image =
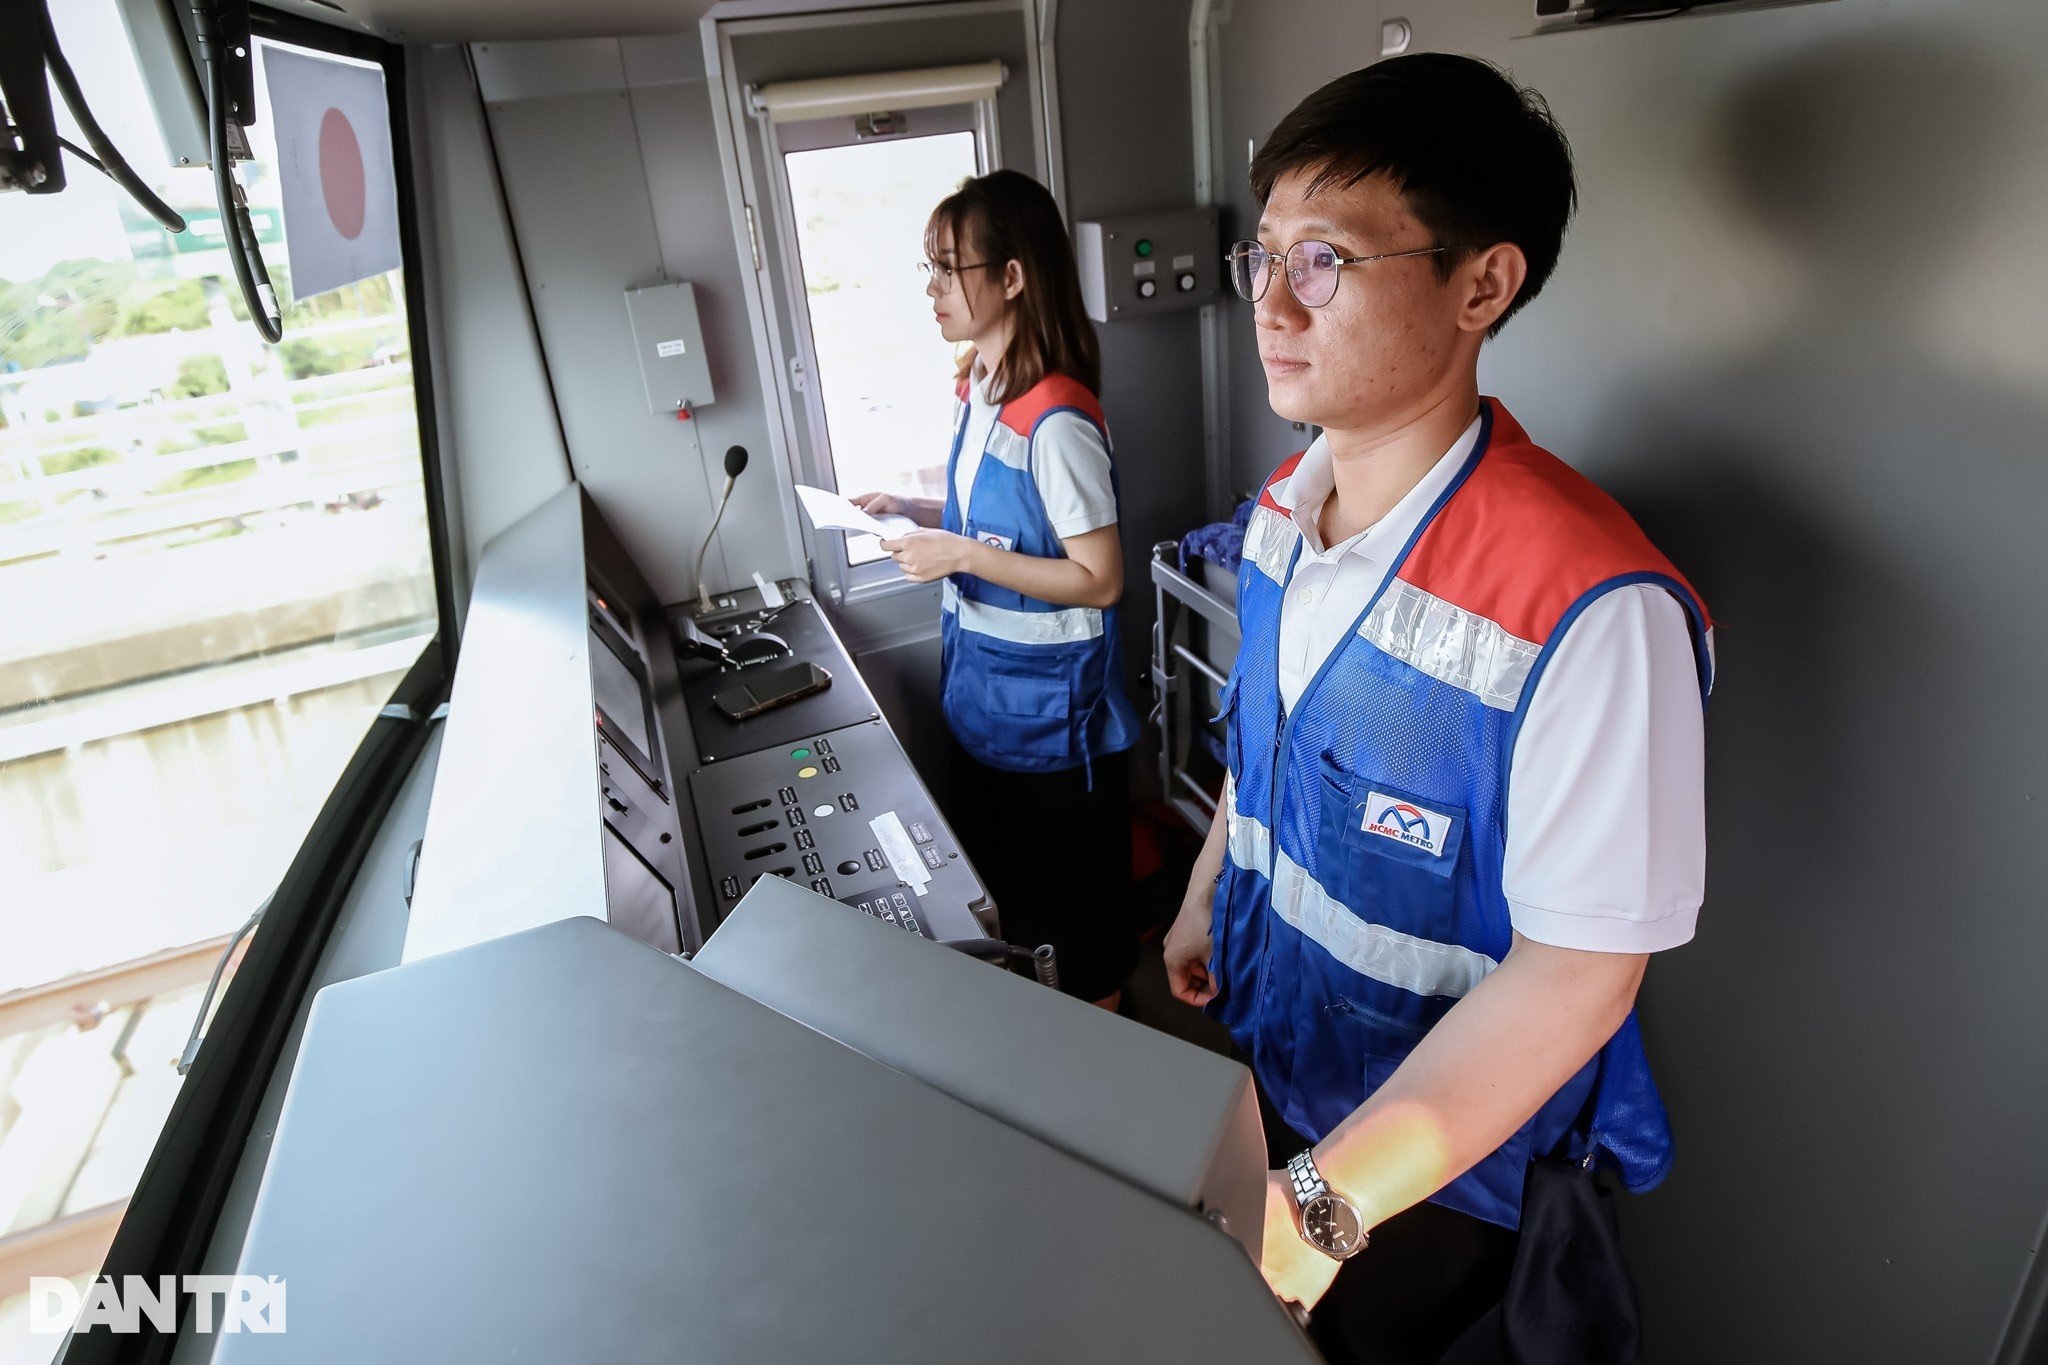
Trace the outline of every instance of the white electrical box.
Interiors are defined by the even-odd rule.
[[[1076,253],[1084,304],[1094,321],[1104,322],[1198,306],[1218,300],[1224,269],[1217,208],[1199,207],[1133,214],[1076,223]]]
[[[672,414],[684,408],[703,408],[715,400],[692,283],[679,282],[628,290],[625,294],[626,307],[650,409],[655,414]]]

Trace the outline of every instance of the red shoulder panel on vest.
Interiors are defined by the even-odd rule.
[[[1282,461],[1268,478],[1260,491],[1258,505],[1285,515],[1289,512],[1277,502],[1272,493],[1273,488],[1291,475],[1304,456],[1305,451],[1294,453]]]
[[[956,381],[955,391],[957,400],[964,403],[969,401],[971,388],[969,379],[963,376]]]
[[[1021,435],[1029,436],[1043,416],[1057,408],[1075,408],[1082,412],[1099,427],[1107,427],[1097,396],[1078,380],[1066,375],[1056,373],[1047,375],[1020,397],[1004,404],[999,415],[1001,423]]]
[[[1496,399],[1487,399],[1493,414],[1488,450],[1466,481],[1419,539],[1398,576],[1435,596],[1490,619],[1518,637],[1540,643],[1547,641],[1573,603],[1596,585],[1622,575],[1647,572],[1665,575],[1694,591],[1621,506],[1592,481],[1535,444]]]

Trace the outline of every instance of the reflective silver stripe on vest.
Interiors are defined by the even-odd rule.
[[[1029,612],[991,606],[961,598],[951,581],[946,581],[942,593],[942,610],[955,613],[958,628],[1015,643],[1031,645],[1069,643],[1097,638],[1103,634],[1102,611],[1091,608],[1072,608],[1043,612]]]
[[[1367,921],[1328,895],[1309,873],[1281,850],[1277,854],[1272,880],[1272,903],[1277,914],[1332,954],[1341,963],[1374,980],[1425,996],[1463,997],[1498,964],[1484,954],[1456,945],[1419,938]]]
[[[1277,584],[1283,580],[1300,533],[1289,516],[1261,505],[1256,506],[1248,522],[1242,556]]]
[[[1241,868],[1271,876],[1273,908],[1281,917],[1348,967],[1372,979],[1424,995],[1460,998],[1498,964],[1488,956],[1457,945],[1422,939],[1365,920],[1328,894],[1306,870],[1281,850],[1275,860],[1270,830],[1262,821],[1237,811],[1233,777],[1226,773],[1225,792],[1229,859]]]
[[[1227,814],[1228,856],[1237,866],[1270,876],[1271,864],[1271,834],[1267,826],[1257,819],[1239,814],[1235,804],[1234,777],[1226,772],[1224,799]]]
[[[984,448],[985,455],[996,459],[1013,469],[1027,470],[1030,463],[1030,438],[1015,431],[997,420],[992,427]]]
[[[1363,639],[1435,679],[1471,693],[1489,707],[1513,712],[1542,647],[1513,635],[1489,619],[1456,606],[1398,578],[1391,581],[1356,633]]]

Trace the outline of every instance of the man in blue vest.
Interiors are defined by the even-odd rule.
[[[1273,410],[1323,433],[1267,480],[1248,527],[1238,599],[1244,641],[1222,703],[1230,729],[1225,797],[1165,950],[1174,993],[1223,1020],[1258,1081],[1273,1149],[1263,1269],[1276,1294],[1315,1309],[1311,1331],[1332,1360],[1633,1359],[1635,1306],[1621,1262],[1585,1254],[1613,1239],[1590,1169],[1646,1190],[1668,1169],[1672,1143],[1632,1010],[1648,955],[1691,938],[1704,884],[1703,697],[1711,679],[1711,626],[1697,595],[1615,503],[1532,440],[1476,380],[1481,344],[1539,290],[1555,265],[1576,193],[1568,148],[1540,99],[1473,59],[1420,54],[1375,64],[1316,91],[1280,123],[1252,163],[1258,238],[1232,248],[1233,283],[1251,303]]]

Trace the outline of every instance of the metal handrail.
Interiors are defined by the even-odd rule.
[[[188,1073],[204,1041],[203,1031],[225,970],[240,943],[254,930],[270,906],[271,898],[267,898],[232,936],[216,964],[197,1011],[186,1043],[177,1066],[177,1072],[182,1077]]]

